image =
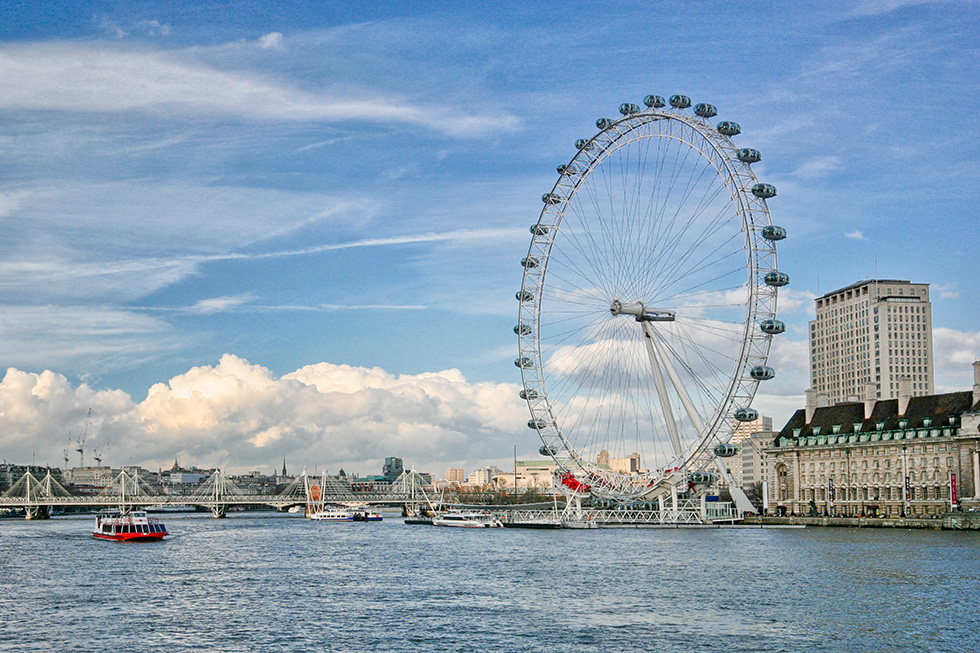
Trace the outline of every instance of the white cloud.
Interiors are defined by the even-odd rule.
[[[136,30],[151,36],[161,35],[165,36],[169,35],[171,28],[169,24],[161,23],[156,20],[141,20],[136,23]]]
[[[204,299],[198,301],[192,307],[188,309],[188,313],[205,314],[211,314],[230,311],[254,301],[254,296],[250,294],[244,294],[236,296],[227,296]]]
[[[837,156],[824,156],[811,159],[806,161],[796,168],[789,176],[796,177],[807,180],[812,180],[827,176],[843,168],[842,160]]]
[[[966,332],[944,327],[934,328],[933,337],[935,364],[937,370],[944,368],[954,368],[966,369],[975,361],[980,359],[980,332]]]
[[[7,304],[0,311],[0,357],[6,364],[31,368],[45,366],[57,368],[72,367],[80,364],[95,374],[110,369],[131,369],[150,359],[184,346],[168,324],[151,316],[120,309],[78,305],[56,306],[47,305],[27,306]]]
[[[957,299],[960,297],[960,293],[957,289],[955,283],[950,283],[946,284],[933,284],[933,293],[934,297],[938,292],[938,296],[942,299]]]
[[[273,32],[262,36],[258,40],[258,46],[263,49],[271,49],[280,50],[284,49],[282,42],[283,42],[283,35],[278,32]]]
[[[784,287],[779,290],[777,302],[777,315],[796,314],[801,312],[810,316],[815,316],[815,304],[816,294],[809,291],[796,290],[790,287]]]
[[[311,93],[263,75],[247,72],[221,70],[175,54],[62,43],[47,43],[0,47],[0,109],[117,114],[124,112],[150,112],[156,116],[232,117],[260,121],[346,122],[355,121],[414,124],[452,135],[474,135],[517,127],[515,116],[468,113],[450,108],[414,104],[410,99],[385,92],[348,89]]]
[[[861,17],[883,15],[903,8],[935,3],[935,2],[944,0],[862,0],[862,2],[857,2],[850,5],[850,10],[847,15],[853,17]]]
[[[79,434],[88,406],[97,422],[92,430],[93,441],[108,439],[105,464],[140,464],[154,470],[179,456],[181,462],[219,466],[234,471],[270,468],[285,457],[294,467],[319,465],[331,468],[359,466],[364,473],[380,467],[381,459],[392,454],[440,474],[443,466],[460,460],[461,452],[474,465],[508,451],[527,419],[514,384],[470,383],[458,370],[395,376],[382,369],[318,363],[278,377],[269,370],[232,355],[225,355],[216,366],[199,366],[151,388],[145,401],[136,404],[122,391],[95,391],[85,384],[73,388],[63,376],[49,372],[34,374],[10,369],[0,385],[0,447],[8,460],[29,461],[34,454],[41,464],[62,465],[61,457],[68,429]]]
[[[845,237],[849,239],[860,240],[867,240],[867,238],[862,231],[858,230],[858,231],[849,232],[844,234]]]

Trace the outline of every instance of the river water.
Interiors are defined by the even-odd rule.
[[[576,530],[452,529],[407,525],[390,513],[382,523],[321,523],[274,513],[237,513],[219,521],[207,515],[164,515],[171,536],[157,543],[119,543],[93,540],[90,517],[57,517],[41,523],[7,519],[0,523],[0,650],[9,651],[677,651],[980,651],[980,533],[824,528],[782,529]]]

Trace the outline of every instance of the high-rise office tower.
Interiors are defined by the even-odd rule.
[[[834,291],[816,299],[816,319],[809,323],[810,366],[811,388],[819,394],[826,394],[831,403],[872,398],[888,399],[897,397],[900,379],[911,382],[911,396],[934,395],[934,377],[931,304],[927,284],[915,284],[905,280],[866,280]]]

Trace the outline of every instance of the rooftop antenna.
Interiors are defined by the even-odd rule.
[[[878,268],[878,258],[876,253],[874,258],[875,264],[875,301],[879,300],[880,296],[878,282],[879,277]]]

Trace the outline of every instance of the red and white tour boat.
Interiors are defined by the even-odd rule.
[[[161,540],[168,534],[165,526],[157,519],[148,517],[146,511],[134,511],[126,513],[116,511],[99,513],[96,517],[95,528],[93,534],[94,538],[118,541],[144,541]]]

